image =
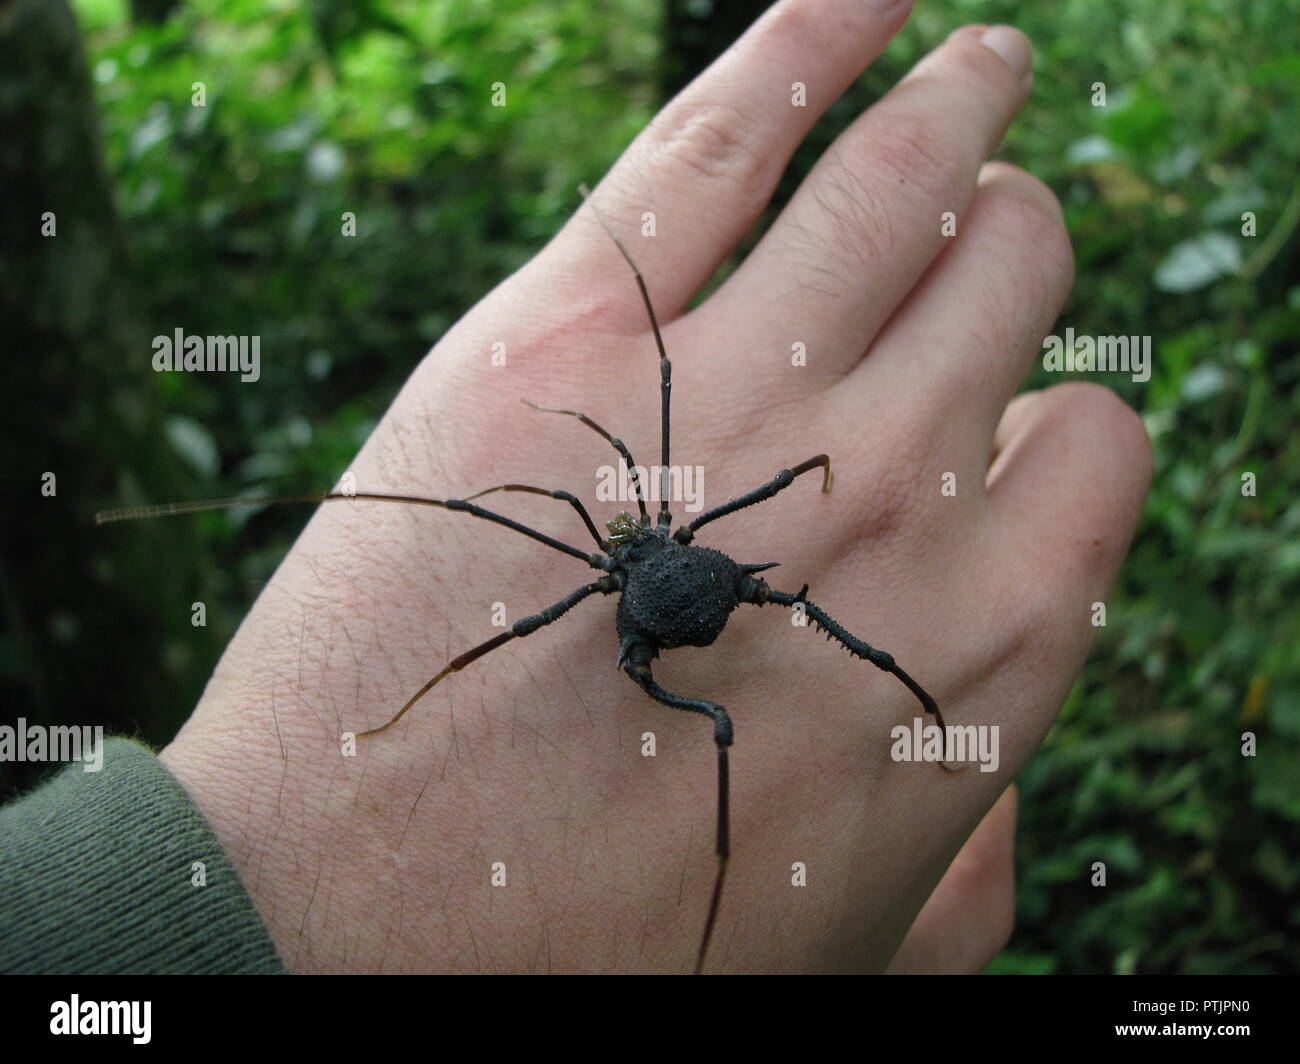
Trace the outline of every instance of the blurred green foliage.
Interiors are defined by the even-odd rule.
[[[1023,28],[1036,42],[1036,92],[998,154],[1047,180],[1064,204],[1077,253],[1078,280],[1057,332],[1154,337],[1154,373],[1146,385],[1114,373],[1103,379],[1143,412],[1158,455],[1151,501],[1088,664],[1047,741],[1021,777],[1017,933],[992,972],[1293,972],[1300,968],[1300,617],[1299,294],[1296,225],[1300,212],[1300,56],[1295,5],[1264,0],[1063,0],[1054,4],[950,1],[921,4],[902,36],[820,124],[782,182],[778,205],[834,134],[958,24],[1007,21]],[[262,386],[163,374],[167,440],[193,479],[188,497],[320,488],[336,479],[418,358],[461,313],[538,249],[573,209],[578,181],[595,181],[660,103],[654,76],[663,29],[661,10],[648,2],[187,0],[164,8],[163,22],[134,21],[122,0],[78,0],[115,194],[145,322],[196,333],[240,331],[262,335]],[[228,634],[306,515],[209,514],[199,528],[214,561],[192,579],[217,595],[209,623]],[[197,692],[209,668],[179,646],[162,661]],[[190,704],[157,711],[156,739],[167,738]],[[124,470],[120,504],[149,492]],[[507,82],[508,108],[486,106],[494,82]],[[1109,886],[1089,886],[1092,862],[1107,863]],[[346,211],[357,216],[355,242],[337,238]],[[1242,732],[1258,735],[1258,756],[1241,756]],[[207,107],[191,107],[192,83],[206,84]],[[1255,212],[1257,235],[1242,236],[1243,211]],[[1257,495],[1242,496],[1244,472],[1256,474]],[[1058,383],[1039,369],[1026,387]]]

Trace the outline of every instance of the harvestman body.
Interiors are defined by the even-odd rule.
[[[729,749],[733,742],[733,723],[721,704],[668,691],[655,682],[650,664],[663,650],[713,644],[736,606],[774,604],[803,610],[819,629],[842,644],[850,653],[897,677],[911,691],[947,736],[942,716],[933,699],[888,654],[855,637],[806,597],[807,584],[797,594],[775,590],[755,574],[779,563],[740,564],[718,550],[692,545],[697,530],[710,522],[775,496],[803,474],[821,468],[823,493],[831,490],[830,458],[823,453],[778,473],[771,481],[705,513],[673,531],[667,505],[671,369],[646,285],[632,258],[592,204],[593,212],[633,272],[649,317],[659,356],[661,376],[661,468],[665,483],[657,519],[652,525],[635,463],[626,445],[581,412],[542,407],[523,401],[536,410],[574,416],[608,441],[619,453],[629,469],[640,516],[623,512],[607,524],[608,536],[602,538],[584,505],[569,492],[517,484],[501,484],[460,500],[368,493],[336,493],[175,503],[104,511],[96,515],[97,524],[251,505],[366,500],[430,506],[464,512],[508,527],[603,571],[601,576],[536,614],[519,619],[512,627],[454,659],[407,701],[387,723],[356,735],[375,735],[388,729],[441,680],[513,639],[525,637],[557,620],[591,594],[620,595],[615,624],[620,643],[617,664],[653,699],[671,707],[708,716],[712,720],[718,767],[717,872],[695,967],[697,975],[703,970],[719,906],[729,854]],[[599,550],[589,554],[469,501],[497,491],[536,493],[569,503],[579,514]]]

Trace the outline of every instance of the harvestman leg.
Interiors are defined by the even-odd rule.
[[[829,493],[833,479],[828,455],[821,454],[807,460],[792,469],[781,470],[770,482],[727,503],[706,512],[689,524],[678,529],[672,536],[677,542],[684,545],[690,544],[697,529],[712,521],[744,508],[764,501],[773,497],[790,485],[798,476],[817,468],[824,470],[822,492]]]
[[[943,767],[951,771],[958,771],[962,766],[950,765],[947,761],[947,728],[936,702],[908,673],[898,666],[891,654],[873,647],[850,633],[824,611],[806,598],[808,587],[806,583],[797,594],[778,591],[760,584],[753,597],[746,600],[761,606],[768,602],[789,607],[802,606],[817,628],[826,631],[829,638],[834,638],[853,655],[867,661],[901,681],[916,697],[926,712],[934,717],[944,736],[945,742]]]
[[[346,500],[374,501],[427,506],[461,512],[508,527],[548,546],[585,562],[594,568],[609,569],[613,563],[602,553],[589,554],[511,519],[462,499],[441,500],[425,497],[371,493],[331,493],[255,498],[233,498],[121,508],[97,513],[95,518],[97,525],[132,519],[170,516],[245,506],[324,502]]]
[[[667,356],[660,329],[644,278],[623,243],[614,232],[602,213],[590,200],[590,191],[585,184],[579,184],[579,190],[602,228],[613,242],[633,274],[648,316],[660,361],[661,391],[661,480],[660,507],[657,518],[657,528],[666,533],[671,525],[671,515],[667,509],[670,462],[670,418],[671,364]],[[640,511],[645,525],[649,524],[644,505]]]
[[[376,501],[430,506],[465,513],[503,525],[555,549],[585,561],[594,568],[609,569],[611,562],[603,553],[588,554],[513,520],[464,500],[440,500],[424,497],[370,493],[331,493],[266,498],[226,499],[123,508],[96,513],[96,524],[102,524],[147,517],[169,516],[242,506],[351,500]],[[507,632],[503,632],[454,659],[406,702],[396,714],[380,727],[356,733],[360,736],[377,734],[389,728],[441,680],[509,641],[526,636],[558,619],[579,602],[596,593],[610,594],[622,590],[622,576],[610,573],[592,583],[585,585],[539,613],[522,618]],[[568,493],[519,485],[504,485],[478,494],[499,490],[524,490],[547,495],[570,502],[577,508],[597,542],[601,542],[588,515],[579,501]]]
[[[520,399],[524,404],[538,411],[554,413],[575,417],[609,442],[618,452],[626,463],[632,482],[643,526],[649,526],[649,519],[637,469],[629,450],[621,439],[614,436],[585,414],[577,411],[542,406],[525,399]]]
[[[665,690],[654,680],[650,665],[654,652],[647,644],[635,644],[629,651],[624,669],[633,680],[653,699],[670,707],[709,716],[714,721],[714,737],[717,748],[718,789],[716,854],[718,859],[718,869],[694,974],[701,974],[716,920],[729,854],[729,771],[728,748],[733,742],[733,725],[723,706],[715,702],[687,697]]]
[[[851,634],[813,603],[806,601],[807,584],[797,595],[772,590],[763,585],[757,585],[761,590],[755,593],[764,597],[747,599],[759,605],[770,602],[793,607],[797,603],[801,603],[816,625],[836,639],[854,655],[868,661],[899,679],[918,699],[927,713],[934,716],[945,737],[945,758],[947,753],[947,730],[941,714],[933,698],[908,674],[898,666],[891,655],[875,648]],[[716,519],[771,498],[787,487],[800,475],[820,467],[824,469],[823,494],[830,491],[832,480],[829,456],[822,454],[809,459],[792,469],[780,471],[772,481],[707,512],[674,533],[674,539],[681,544],[689,544],[698,528]],[[941,764],[950,770],[956,769],[945,761]]]
[[[357,733],[358,737],[378,734],[392,726],[417,702],[445,677],[462,669],[482,656],[516,638],[522,638],[560,618],[578,603],[596,592],[608,594],[621,590],[622,581],[607,575],[574,591],[563,599],[539,612],[516,621],[510,630],[499,634],[454,659],[410,698],[392,718],[378,727]]]
[[[582,502],[569,492],[561,490],[554,490],[519,484],[509,483],[482,490],[466,497],[466,501],[499,491],[533,493],[569,503],[579,514],[596,543],[603,549],[605,544],[588,512]]]

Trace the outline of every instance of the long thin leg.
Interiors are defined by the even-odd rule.
[[[628,468],[640,513],[642,525],[649,526],[649,518],[645,504],[644,495],[635,463],[628,449],[621,439],[615,437],[583,413],[565,409],[544,407],[525,399],[520,399],[524,404],[538,411],[556,413],[575,417],[596,432],[610,443],[622,457]]]
[[[671,524],[671,514],[667,511],[670,459],[670,414],[671,364],[667,357],[661,333],[644,278],[624,245],[614,233],[602,214],[590,200],[590,192],[585,185],[579,185],[579,191],[588,203],[601,226],[614,243],[632,271],[645,305],[660,358],[661,384],[661,458],[660,473],[661,479],[660,508],[656,525],[666,532]]]
[[[548,546],[586,562],[594,568],[609,569],[613,563],[602,554],[589,554],[506,517],[463,500],[440,500],[424,497],[369,493],[323,493],[303,495],[255,498],[234,498],[131,507],[99,512],[95,518],[97,525],[127,520],[177,515],[243,506],[316,503],[343,500],[377,501],[429,506],[462,512],[506,526]]]
[[[714,738],[717,749],[718,787],[716,850],[718,866],[706,922],[697,957],[695,975],[702,972],[716,921],[729,855],[729,772],[728,749],[733,743],[733,728],[729,716],[721,705],[710,701],[690,698],[668,691],[657,684],[652,675],[650,665],[654,650],[644,644],[634,644],[628,653],[624,670],[653,699],[671,707],[710,716],[714,722]]]
[[[660,363],[661,375],[661,461],[660,474],[661,478],[660,507],[657,517],[658,528],[667,534],[671,526],[672,516],[668,509],[670,476],[670,416],[671,362],[665,357],[661,357]],[[656,337],[662,351],[662,341],[658,339],[658,327],[655,323]],[[647,294],[647,308],[649,303]]]
[[[689,544],[700,527],[728,514],[771,498],[790,485],[798,476],[817,468],[824,469],[822,492],[827,493],[831,490],[832,478],[829,456],[821,454],[807,460],[792,469],[781,470],[771,481],[752,491],[704,513],[689,524],[678,529],[674,534],[674,539],[681,544]]]
[[[395,724],[405,713],[446,676],[459,671],[474,661],[512,640],[526,636],[558,619],[575,605],[594,593],[612,593],[622,587],[622,582],[609,575],[576,590],[558,602],[536,614],[517,620],[509,631],[502,632],[454,659],[419,690],[385,723],[375,728],[356,733],[358,737],[379,734]]]
[[[760,605],[770,602],[789,607],[801,605],[818,630],[826,631],[829,638],[834,638],[847,648],[851,654],[868,661],[878,668],[895,676],[915,695],[926,712],[934,717],[945,738],[945,759],[941,764],[950,771],[958,771],[961,766],[948,765],[947,729],[941,713],[933,698],[906,672],[898,666],[892,655],[869,645],[851,634],[819,607],[806,599],[807,584],[796,595],[775,590],[756,580],[751,586],[756,589],[751,597],[744,599]]]
[[[577,498],[567,491],[546,489],[538,487],[516,484],[504,484],[477,492],[466,497],[467,501],[498,491],[531,493],[546,496],[558,500],[568,502],[579,514],[596,543],[604,550],[605,544],[586,508]]]

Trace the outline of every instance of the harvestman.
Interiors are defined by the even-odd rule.
[[[610,443],[627,465],[640,517],[622,512],[606,525],[609,535],[602,538],[583,503],[567,491],[510,483],[488,488],[464,499],[440,500],[422,497],[357,492],[201,501],[115,509],[96,514],[96,524],[246,506],[362,500],[432,506],[465,513],[501,524],[602,571],[603,575],[536,614],[519,619],[512,627],[455,658],[413,695],[386,723],[356,735],[377,735],[393,725],[441,680],[515,638],[522,638],[555,621],[592,594],[620,594],[615,621],[620,643],[617,663],[652,699],[671,707],[708,716],[713,721],[718,771],[716,831],[717,872],[695,966],[696,975],[703,970],[713,932],[730,852],[728,748],[734,743],[731,719],[721,704],[668,691],[653,678],[651,663],[665,649],[713,644],[737,605],[771,603],[798,609],[852,654],[899,678],[934,718],[946,739],[948,732],[936,703],[888,654],[855,637],[806,597],[807,584],[796,593],[778,591],[754,575],[780,563],[739,564],[717,550],[692,545],[697,530],[713,521],[776,496],[802,474],[821,468],[823,494],[831,490],[830,458],[823,453],[776,474],[770,482],[713,509],[672,532],[668,501],[671,369],[645,281],[625,247],[593,204],[588,205],[631,269],[644,303],[658,350],[661,382],[661,504],[652,526],[635,462],[625,444],[581,412],[544,407],[522,400],[536,410],[575,417]],[[590,554],[469,501],[497,491],[534,493],[570,504],[578,514],[600,550]]]

